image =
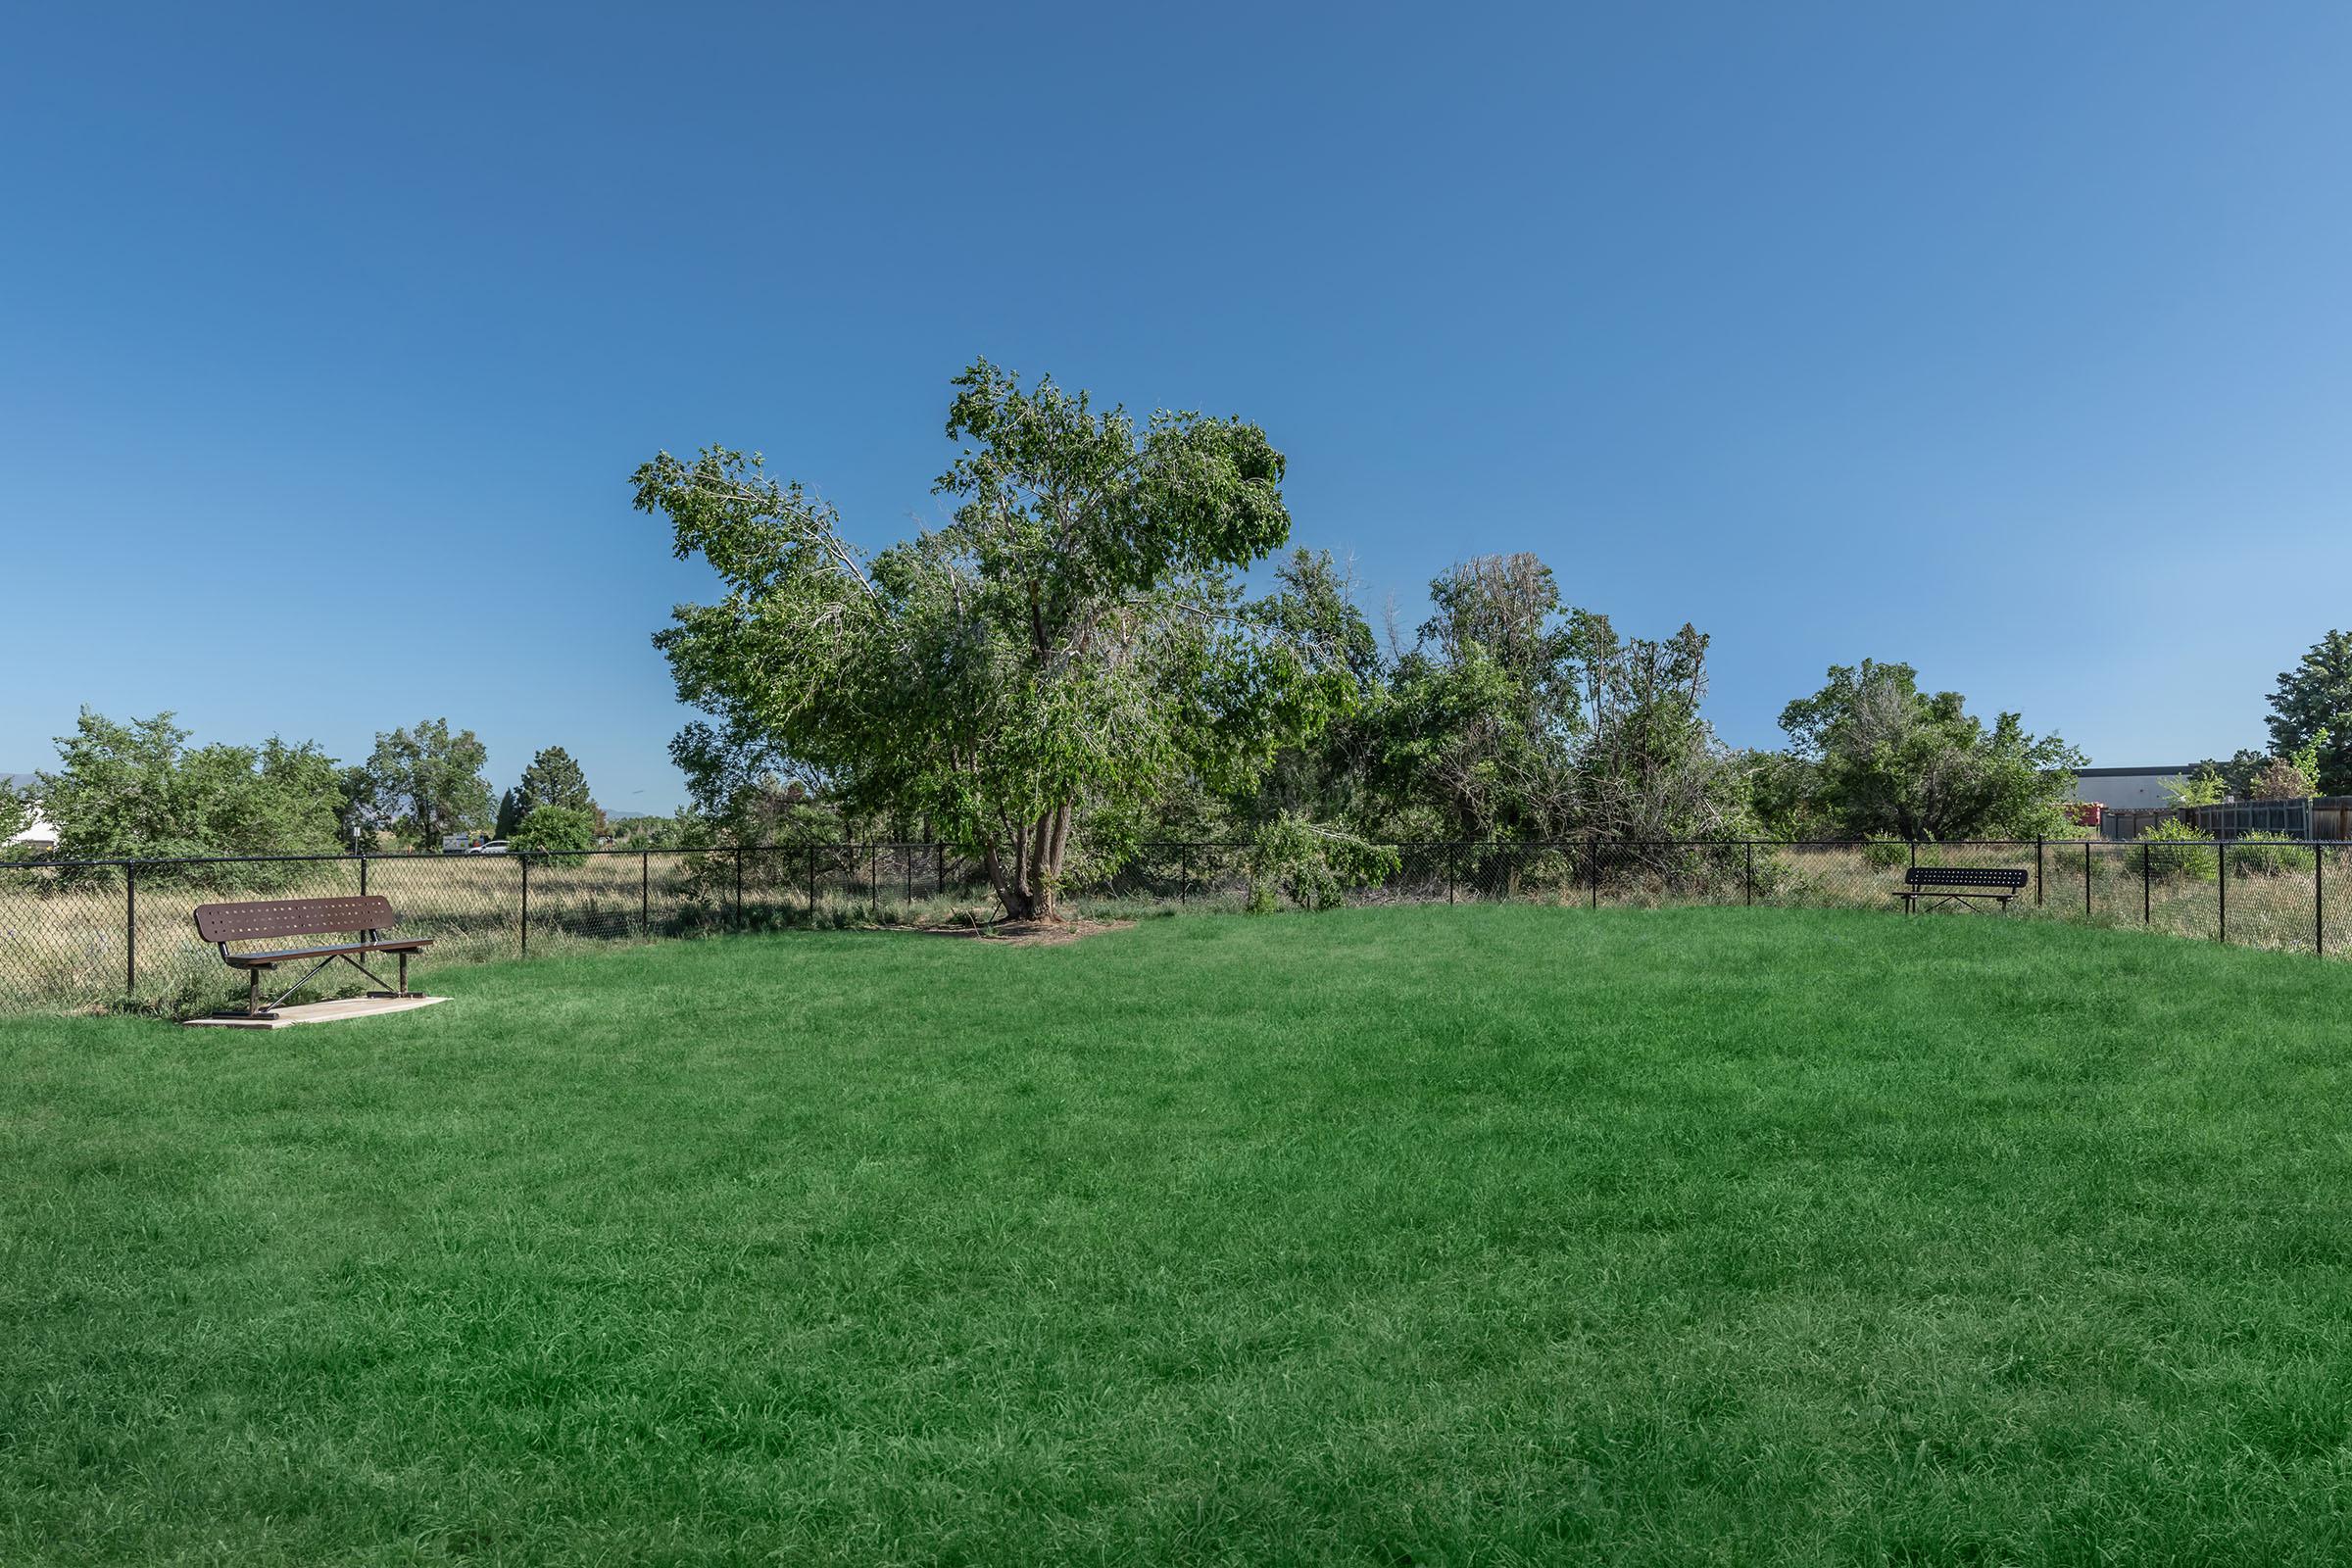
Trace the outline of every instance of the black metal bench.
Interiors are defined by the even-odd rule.
[[[381,988],[386,984],[359,960],[359,954],[395,954],[399,963],[397,987],[369,995],[408,997],[407,970],[409,957],[430,946],[433,939],[387,937],[396,921],[388,900],[381,896],[348,896],[205,905],[193,910],[199,938],[216,944],[225,964],[248,972],[247,1016],[265,1016],[335,960],[343,959]],[[318,960],[292,987],[264,1007],[260,1000],[261,975],[280,964]],[[322,936],[356,937],[360,939],[265,951],[230,952],[230,942],[270,941]]]
[[[2020,895],[2028,883],[2029,873],[2024,869],[1912,865],[1905,871],[1905,886],[1893,895],[1903,901],[1907,914],[1915,912],[1924,905],[1931,908],[1947,902],[1972,910],[1976,900],[1995,902],[2004,911],[2012,899]]]

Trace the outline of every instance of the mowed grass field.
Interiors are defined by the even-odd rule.
[[[1994,918],[1726,909],[1584,911],[1502,906],[1165,919],[1057,949],[847,931],[705,941],[420,974],[457,1001],[416,1014],[272,1034],[194,1031],[138,1019],[0,1020],[0,1562],[275,1563],[2341,1563],[2352,1544],[2352,970],[2304,958]]]

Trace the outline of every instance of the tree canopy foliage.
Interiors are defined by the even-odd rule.
[[[593,818],[597,809],[582,767],[560,744],[539,751],[524,770],[514,794],[514,808],[520,817],[540,807],[559,807],[577,810]]]
[[[508,841],[514,852],[530,854],[558,864],[578,864],[586,852],[596,848],[597,827],[593,814],[580,807],[561,805],[539,805],[527,811]]]
[[[518,791],[511,788],[501,794],[495,812],[491,831],[493,839],[508,840],[519,825],[525,808]]]
[[[469,729],[453,731],[445,718],[434,718],[379,735],[363,773],[368,804],[379,822],[396,825],[405,837],[421,848],[437,848],[443,835],[489,826],[493,815],[492,790],[482,775],[487,750]]]
[[[1379,840],[1654,842],[1797,830],[1948,837],[2059,829],[2077,753],[2005,713],[1984,725],[1954,693],[1921,693],[1910,665],[1834,667],[1826,689],[1788,708],[1788,754],[1734,754],[1705,719],[1708,637],[1690,624],[1663,638],[1623,636],[1605,614],[1568,603],[1550,566],[1526,552],[1466,559],[1430,584],[1431,613],[1409,646],[1382,648],[1330,555],[1298,550],[1270,564],[1271,592],[1250,598],[1241,573],[1273,557],[1288,535],[1281,457],[1254,424],[1164,412],[1141,422],[1045,379],[1032,386],[982,361],[957,377],[946,430],[960,449],[935,488],[956,501],[952,522],[867,557],[845,537],[838,514],[801,483],[770,477],[760,457],[714,446],[688,460],[662,453],[633,475],[638,508],[669,519],[675,553],[708,561],[725,588],[716,603],[680,606],[658,638],[683,700],[705,712],[671,747],[710,821],[735,831],[777,824],[786,788],[804,787],[837,822],[864,813],[925,826],[979,852],[1008,914],[1051,914],[1073,849],[1091,871],[1113,865],[1147,839],[1204,838],[1250,844],[1259,893],[1319,905]]]
[[[720,585],[712,602],[681,605],[654,639],[695,718],[670,743],[696,804],[672,819],[632,818],[620,827],[634,848],[832,844],[856,837],[938,838],[975,853],[1009,916],[1052,917],[1064,885],[1116,870],[1157,840],[1215,841],[1242,850],[1256,903],[1325,906],[1396,862],[1386,844],[1603,843],[1625,856],[1669,841],[1760,837],[2017,838],[2063,830],[2079,753],[2007,711],[1982,722],[1955,691],[1924,692],[1911,665],[1863,660],[1783,710],[1786,750],[1734,753],[1707,720],[1710,639],[1690,623],[1662,637],[1625,635],[1530,552],[1471,556],[1439,572],[1409,642],[1393,608],[1376,637],[1346,567],[1327,552],[1290,549],[1285,458],[1253,422],[1163,409],[1145,417],[979,360],[955,379],[944,427],[955,454],[935,482],[949,520],[871,553],[853,543],[830,504],[755,454],[713,445],[687,459],[661,452],[631,475],[636,507],[667,520],[673,553],[709,564]],[[582,767],[561,745],[542,749],[494,807],[481,741],[440,717],[380,734],[365,763],[340,767],[313,746],[191,747],[167,714],[122,725],[86,712],[40,788],[73,852],[102,856],[323,849],[390,827],[420,847],[492,824],[519,850],[582,854],[603,826]],[[2241,753],[2197,790],[2352,788],[2352,637],[2330,631],[2272,696],[2274,754]]]
[[[1564,604],[1550,568],[1531,554],[1474,558],[1444,572],[1430,585],[1435,613],[1394,664],[1380,701],[1371,773],[1409,811],[1424,836],[1465,840],[1595,838],[1618,842],[1719,836],[1745,823],[1741,775],[1700,712],[1706,687],[1706,637],[1689,624],[1664,640],[1621,637],[1606,615]]]
[[[1377,776],[1387,788],[1427,811],[1435,837],[1480,840],[1497,837],[1555,838],[1567,831],[1574,790],[1570,746],[1582,729],[1575,671],[1576,630],[1566,619],[1551,570],[1533,555],[1479,557],[1441,573],[1429,589],[1435,612],[1420,629],[1418,644],[1398,657],[1381,710]]]
[[[1262,773],[1286,740],[1312,728],[1342,692],[1283,634],[1280,610],[1245,598],[1238,573],[1284,543],[1283,458],[1254,423],[1162,411],[1140,422],[1044,378],[1032,387],[982,360],[958,376],[945,429],[962,447],[934,488],[956,501],[952,522],[867,558],[844,537],[835,511],[798,483],[769,478],[760,456],[712,446],[689,462],[662,452],[634,474],[638,508],[669,517],[677,556],[705,558],[728,589],[717,604],[681,606],[656,642],[668,658],[681,700],[712,715],[679,735],[672,753],[706,805],[779,775],[799,777],[848,808],[917,813],[978,852],[1009,915],[1051,917],[1073,827],[1085,813],[1144,800],[1189,771],[1230,790]]]
[[[1884,834],[1915,840],[2035,836],[2062,830],[2082,755],[2055,735],[2031,735],[2016,712],[1999,713],[1990,728],[1967,712],[1961,693],[1920,691],[1913,666],[1865,660],[1857,666],[1832,666],[1822,690],[1788,705],[1780,718],[1799,771],[1792,791],[1787,778],[1779,781],[1785,793],[1836,836],[1856,838]]]
[[[321,852],[336,850],[339,776],[334,762],[310,742],[292,746],[273,736],[257,747],[217,744],[195,747],[170,711],[119,723],[84,708],[73,734],[58,738],[59,767],[38,773],[34,792],[60,832],[57,855],[68,859]]]
[[[2352,794],[2352,634],[2331,629],[2304,655],[2293,669],[2280,672],[2269,703],[2268,728],[2274,757],[2284,760],[2309,750],[2314,770],[2308,793]]]

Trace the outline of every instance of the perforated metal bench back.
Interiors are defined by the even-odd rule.
[[[2024,869],[1926,866],[1916,866],[1906,869],[1905,880],[1910,886],[1997,888],[2011,890],[2022,889],[2028,883],[2028,874]]]
[[[193,911],[200,939],[212,943],[351,934],[391,928],[396,922],[388,899],[373,895],[202,905]]]

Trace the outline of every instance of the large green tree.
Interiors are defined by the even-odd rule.
[[[33,793],[60,830],[59,855],[69,858],[96,858],[330,852],[337,847],[338,775],[334,762],[311,743],[289,744],[274,736],[258,747],[219,744],[191,747],[189,733],[167,712],[122,723],[83,709],[73,734],[58,738],[59,767],[38,773]]]
[[[1988,837],[2030,837],[2061,829],[2082,755],[2054,734],[2039,737],[2027,732],[2018,713],[2000,713],[1989,727],[1967,712],[1961,693],[1920,691],[1912,665],[1863,661],[1858,666],[1832,666],[1821,691],[1788,705],[1779,720],[1798,760],[1811,768],[1814,809],[1841,836],[1891,835],[1905,839],[1945,841]]]
[[[372,780],[365,763],[349,763],[336,767],[334,777],[334,793],[338,842],[344,846],[364,849],[372,845],[380,823],[375,809]]]
[[[1252,822],[1271,822],[1288,814],[1323,826],[1353,815],[1360,809],[1375,729],[1366,721],[1384,687],[1385,667],[1371,627],[1354,602],[1348,576],[1327,551],[1296,550],[1274,567],[1276,588],[1263,607],[1267,623],[1314,669],[1333,699],[1322,725],[1284,747],[1247,799],[1213,803],[1190,784],[1161,806],[1162,820],[1150,826],[1148,836],[1200,838],[1239,835]]]
[[[1371,708],[1378,719],[1367,771],[1386,790],[1387,830],[1471,840],[1560,840],[1595,837],[1617,843],[1716,836],[1731,827],[1743,802],[1739,773],[1699,710],[1706,689],[1706,637],[1689,625],[1663,640],[1621,637],[1605,615],[1565,605],[1550,567],[1525,553],[1474,558],[1449,568],[1431,583],[1432,615]]]
[[[2269,702],[2270,713],[2267,724],[2275,757],[2289,758],[2316,746],[2317,778],[2313,781],[2321,794],[2352,794],[2352,634],[2331,629],[2300,659],[2295,668],[2280,673]]]
[[[1460,839],[1562,837],[1570,831],[1575,801],[1574,745],[1583,728],[1577,655],[1588,619],[1564,608],[1551,569],[1531,554],[1478,557],[1449,568],[1430,584],[1434,614],[1421,626],[1416,646],[1397,660],[1380,706],[1373,772],[1400,811],[1398,824]]]
[[[920,818],[978,853],[1008,916],[1053,918],[1070,841],[1089,811],[1149,799],[1188,772],[1227,791],[1264,767],[1284,741],[1314,722],[1330,693],[1259,605],[1245,599],[1237,574],[1285,542],[1284,460],[1254,423],[1161,411],[1143,422],[1043,379],[1032,387],[982,360],[956,378],[946,432],[961,449],[935,487],[956,502],[951,523],[867,558],[843,536],[835,511],[797,483],[770,479],[757,455],[710,447],[689,462],[662,452],[635,472],[636,506],[671,519],[675,554],[705,559],[727,589],[718,603],[681,606],[656,642],[668,658],[680,699],[712,716],[688,726],[671,747],[700,803],[713,809],[760,779],[799,778],[840,808]]]
[[[1605,617],[1580,612],[1572,635],[1586,705],[1575,769],[1575,812],[1585,835],[1612,843],[1644,846],[1662,841],[1717,838],[1740,824],[1745,803],[1742,774],[1700,711],[1707,688],[1706,655],[1709,638],[1688,623],[1667,639],[1619,638]]]
[[[470,730],[453,731],[445,718],[431,718],[411,727],[380,733],[366,767],[369,803],[378,820],[399,825],[401,831],[420,848],[437,849],[444,835],[487,826],[493,818],[493,794],[481,771],[487,760],[486,749]]]

